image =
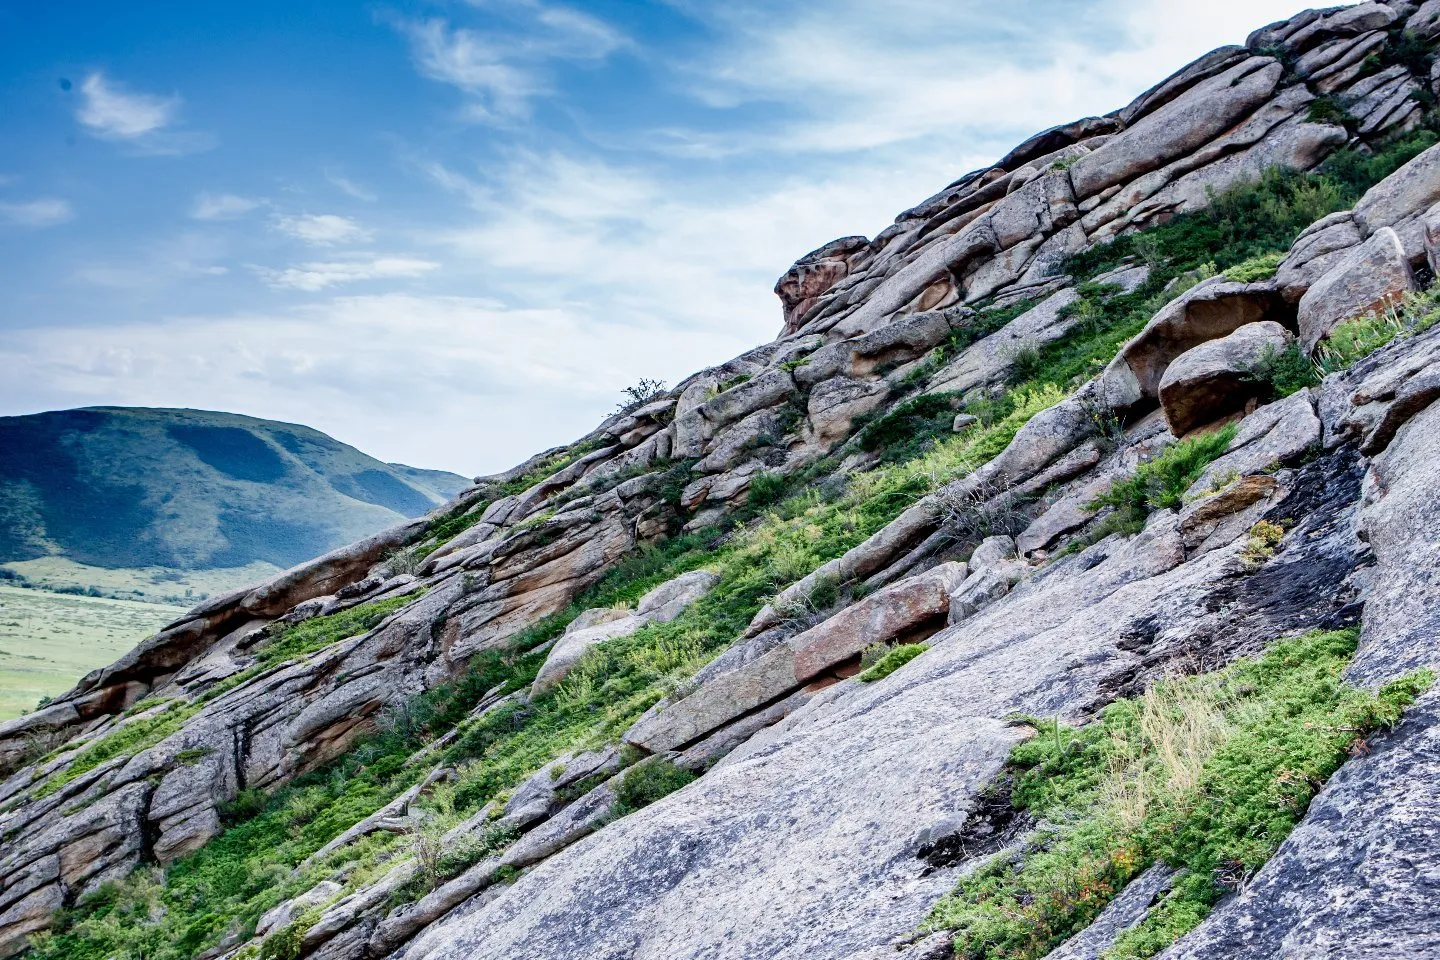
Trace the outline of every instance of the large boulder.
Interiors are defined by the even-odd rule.
[[[1366,313],[1379,310],[1417,290],[1417,284],[1401,242],[1393,229],[1382,227],[1353,253],[1323,275],[1306,293],[1299,303],[1298,320],[1301,340],[1306,350],[1311,351],[1341,322]]]
[[[1167,367],[1159,387],[1160,403],[1172,433],[1180,437],[1199,427],[1243,409],[1247,403],[1263,395],[1268,387],[1254,377],[1253,371],[1267,351],[1280,352],[1294,339],[1285,328],[1271,320],[1244,325],[1225,337],[1202,344],[1184,353]]]
[[[1290,319],[1290,310],[1277,290],[1269,284],[1240,284],[1218,277],[1197,285],[1168,304],[1121,351],[1107,376],[1120,377],[1122,363],[1133,375],[1136,389],[1141,397],[1158,398],[1161,381],[1169,365],[1182,354],[1209,341],[1224,337],[1246,325],[1266,321],[1282,322]]]
[[[1284,73],[1282,65],[1268,58],[1248,58],[1217,75],[1198,84],[1171,103],[1149,115],[1090,154],[1079,159],[1069,171],[1076,198],[1090,198],[1108,188],[1158,168],[1205,145],[1270,98]]]

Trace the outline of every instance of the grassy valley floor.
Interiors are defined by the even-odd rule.
[[[34,708],[41,697],[53,696],[67,690],[85,673],[111,662],[184,611],[183,607],[115,599],[56,594],[40,590],[0,586],[0,721],[11,719]]]

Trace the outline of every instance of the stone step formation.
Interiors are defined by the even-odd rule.
[[[161,952],[209,958],[926,958],[952,955],[953,930],[928,916],[962,878],[1003,856],[1022,865],[1044,831],[994,792],[1015,771],[1011,753],[1050,718],[1077,726],[1172,674],[1212,672],[1310,630],[1360,630],[1347,682],[1370,691],[1435,665],[1436,586],[1440,320],[1440,146],[1436,146],[1440,1],[1393,0],[1303,13],[1198,59],[1118,111],[1049,129],[905,212],[875,238],[845,237],[801,258],[777,283],[785,324],[778,339],[629,404],[579,441],[477,482],[437,511],[197,608],[57,700],[0,728],[0,955],[64,956],[165,931]],[[1422,683],[1402,720],[1357,734],[1352,752],[1256,874],[1217,893],[1164,957],[1440,956],[1440,716]],[[1099,957],[1141,926],[1185,875],[1157,864],[1065,943],[965,955]],[[263,878],[238,851],[308,790],[331,798],[279,832]],[[245,904],[219,886],[179,887],[235,855]],[[1261,223],[1278,209],[1242,201],[1283,198],[1293,223]]]

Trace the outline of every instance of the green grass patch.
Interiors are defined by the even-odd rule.
[[[1317,352],[1316,366],[1318,374],[1325,375],[1346,369],[1396,340],[1424,333],[1440,322],[1440,283],[1423,293],[1411,295],[1379,312],[1367,314],[1344,321],[1331,331]]]
[[[1237,429],[1233,423],[1218,430],[1189,438],[1168,447],[1152,460],[1140,464],[1131,476],[1117,481],[1103,494],[1090,504],[1091,509],[1111,507],[1119,511],[1133,511],[1143,514],[1162,509],[1176,509],[1182,504],[1185,491],[1203,474],[1207,466],[1224,453],[1236,435]]]
[[[1429,673],[1414,673],[1374,694],[1346,685],[1342,676],[1357,646],[1357,630],[1311,634],[1274,643],[1263,655],[1208,675],[1165,679],[1140,698],[1119,701],[1106,708],[1094,723],[1077,730],[1049,721],[1031,720],[1038,734],[1012,751],[1013,805],[1034,815],[1042,826],[1019,857],[999,856],[965,878],[933,911],[924,928],[953,931],[956,956],[968,960],[1028,960],[1039,957],[1091,923],[1124,886],[1155,862],[1188,871],[1139,926],[1123,935],[1106,957],[1110,960],[1151,957],[1205,919],[1214,903],[1265,864],[1305,813],[1312,798],[1366,737],[1397,724],[1403,711],[1432,682]]]
[[[421,592],[412,592],[404,595],[360,605],[330,615],[314,617],[284,629],[256,652],[256,659],[262,665],[271,665],[300,658],[323,649],[339,641],[363,634],[377,626],[387,617],[417,600]]]
[[[639,810],[675,792],[697,779],[697,775],[676,765],[667,759],[662,758],[636,765],[625,772],[616,787],[616,802],[613,811],[616,816],[624,816]]]
[[[1286,251],[1277,251],[1252,257],[1224,271],[1226,279],[1234,282],[1247,284],[1268,280],[1274,277],[1286,256]]]
[[[862,683],[873,683],[888,677],[902,667],[928,650],[930,645],[926,643],[917,643],[913,644],[903,644],[887,649],[879,659],[855,678]]]

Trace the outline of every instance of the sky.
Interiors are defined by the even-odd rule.
[[[566,4],[549,0],[250,0],[246,3],[81,0],[59,3],[0,2],[0,416],[88,405],[190,406],[308,424],[381,459],[472,474],[496,472],[591,430],[641,377],[675,382],[775,337],[782,323],[772,284],[798,257],[838,236],[879,233],[900,212],[1045,127],[1116,109],[1191,59],[1301,8],[1294,0],[1013,0],[596,0]]]

